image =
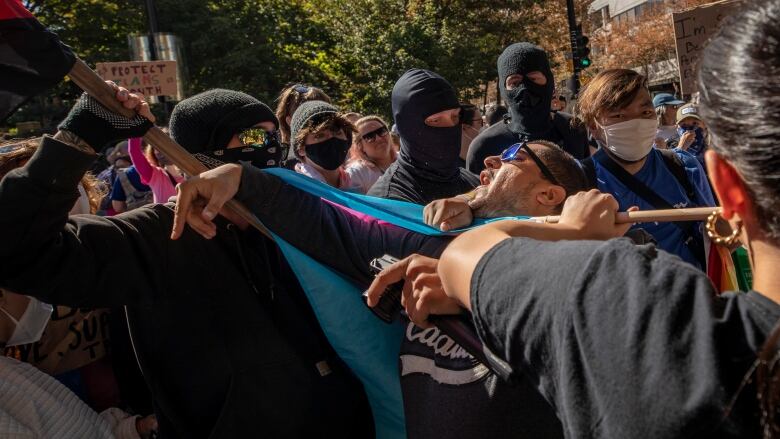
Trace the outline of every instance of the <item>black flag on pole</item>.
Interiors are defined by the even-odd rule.
[[[0,0],[0,124],[31,97],[60,82],[70,70],[77,59],[69,47],[62,43],[54,33],[50,32],[22,5],[21,0]]]

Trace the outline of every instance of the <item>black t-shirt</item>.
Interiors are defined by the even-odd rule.
[[[479,174],[484,168],[484,159],[489,156],[498,155],[505,149],[515,143],[520,142],[517,134],[510,131],[509,124],[505,121],[492,125],[476,137],[469,146],[466,161],[466,169],[475,174]],[[546,140],[554,142],[577,159],[586,158],[589,154],[587,134],[583,129],[572,127],[571,120],[573,116],[567,113],[555,112],[553,117],[551,130],[546,135],[527,140]]]
[[[515,237],[499,243],[481,259],[472,277],[471,296],[475,324],[484,344],[537,384],[543,395],[555,407],[568,437],[672,438],[693,437],[759,437],[755,385],[743,389],[729,418],[723,420],[724,412],[780,315],[780,306],[757,292],[716,294],[707,276],[677,258],[650,245],[636,246],[624,238],[602,242],[578,241],[544,242]]]
[[[399,158],[374,184],[368,191],[368,195],[384,198],[393,199],[425,205],[435,200],[451,197],[468,192],[480,184],[477,176],[462,168],[458,168],[456,175],[449,179],[439,179],[409,164],[405,163]]]

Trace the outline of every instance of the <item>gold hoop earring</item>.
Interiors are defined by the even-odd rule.
[[[739,235],[741,232],[742,224],[738,222],[736,229],[734,229],[730,235],[726,236],[719,235],[715,225],[720,217],[717,212],[713,212],[708,218],[705,227],[708,236],[715,244],[720,245],[730,246],[737,240]]]

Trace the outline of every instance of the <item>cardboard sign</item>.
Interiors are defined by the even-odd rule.
[[[177,96],[177,61],[131,61],[126,62],[96,63],[96,71],[105,80],[111,80],[133,92],[139,92],[147,96]]]
[[[697,91],[696,72],[698,61],[707,42],[718,30],[723,20],[735,11],[735,7],[739,4],[739,0],[727,0],[705,5],[684,11],[672,14],[676,44],[676,48],[682,94],[688,95]]]
[[[76,309],[63,306],[56,306],[39,342],[5,348],[3,355],[31,364],[49,374],[56,375],[79,368],[102,358],[109,352],[109,331],[108,310],[102,309],[93,310],[87,309]]]

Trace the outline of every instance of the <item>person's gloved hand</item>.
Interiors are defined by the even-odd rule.
[[[135,109],[138,113],[134,118],[130,119],[112,112],[101,105],[92,97],[84,93],[58,127],[59,130],[66,130],[78,136],[90,145],[94,150],[98,151],[109,142],[135,137],[142,137],[153,124],[154,117],[149,110],[148,105],[140,95],[130,93],[125,89],[112,85],[116,91],[116,98],[127,108]]]

